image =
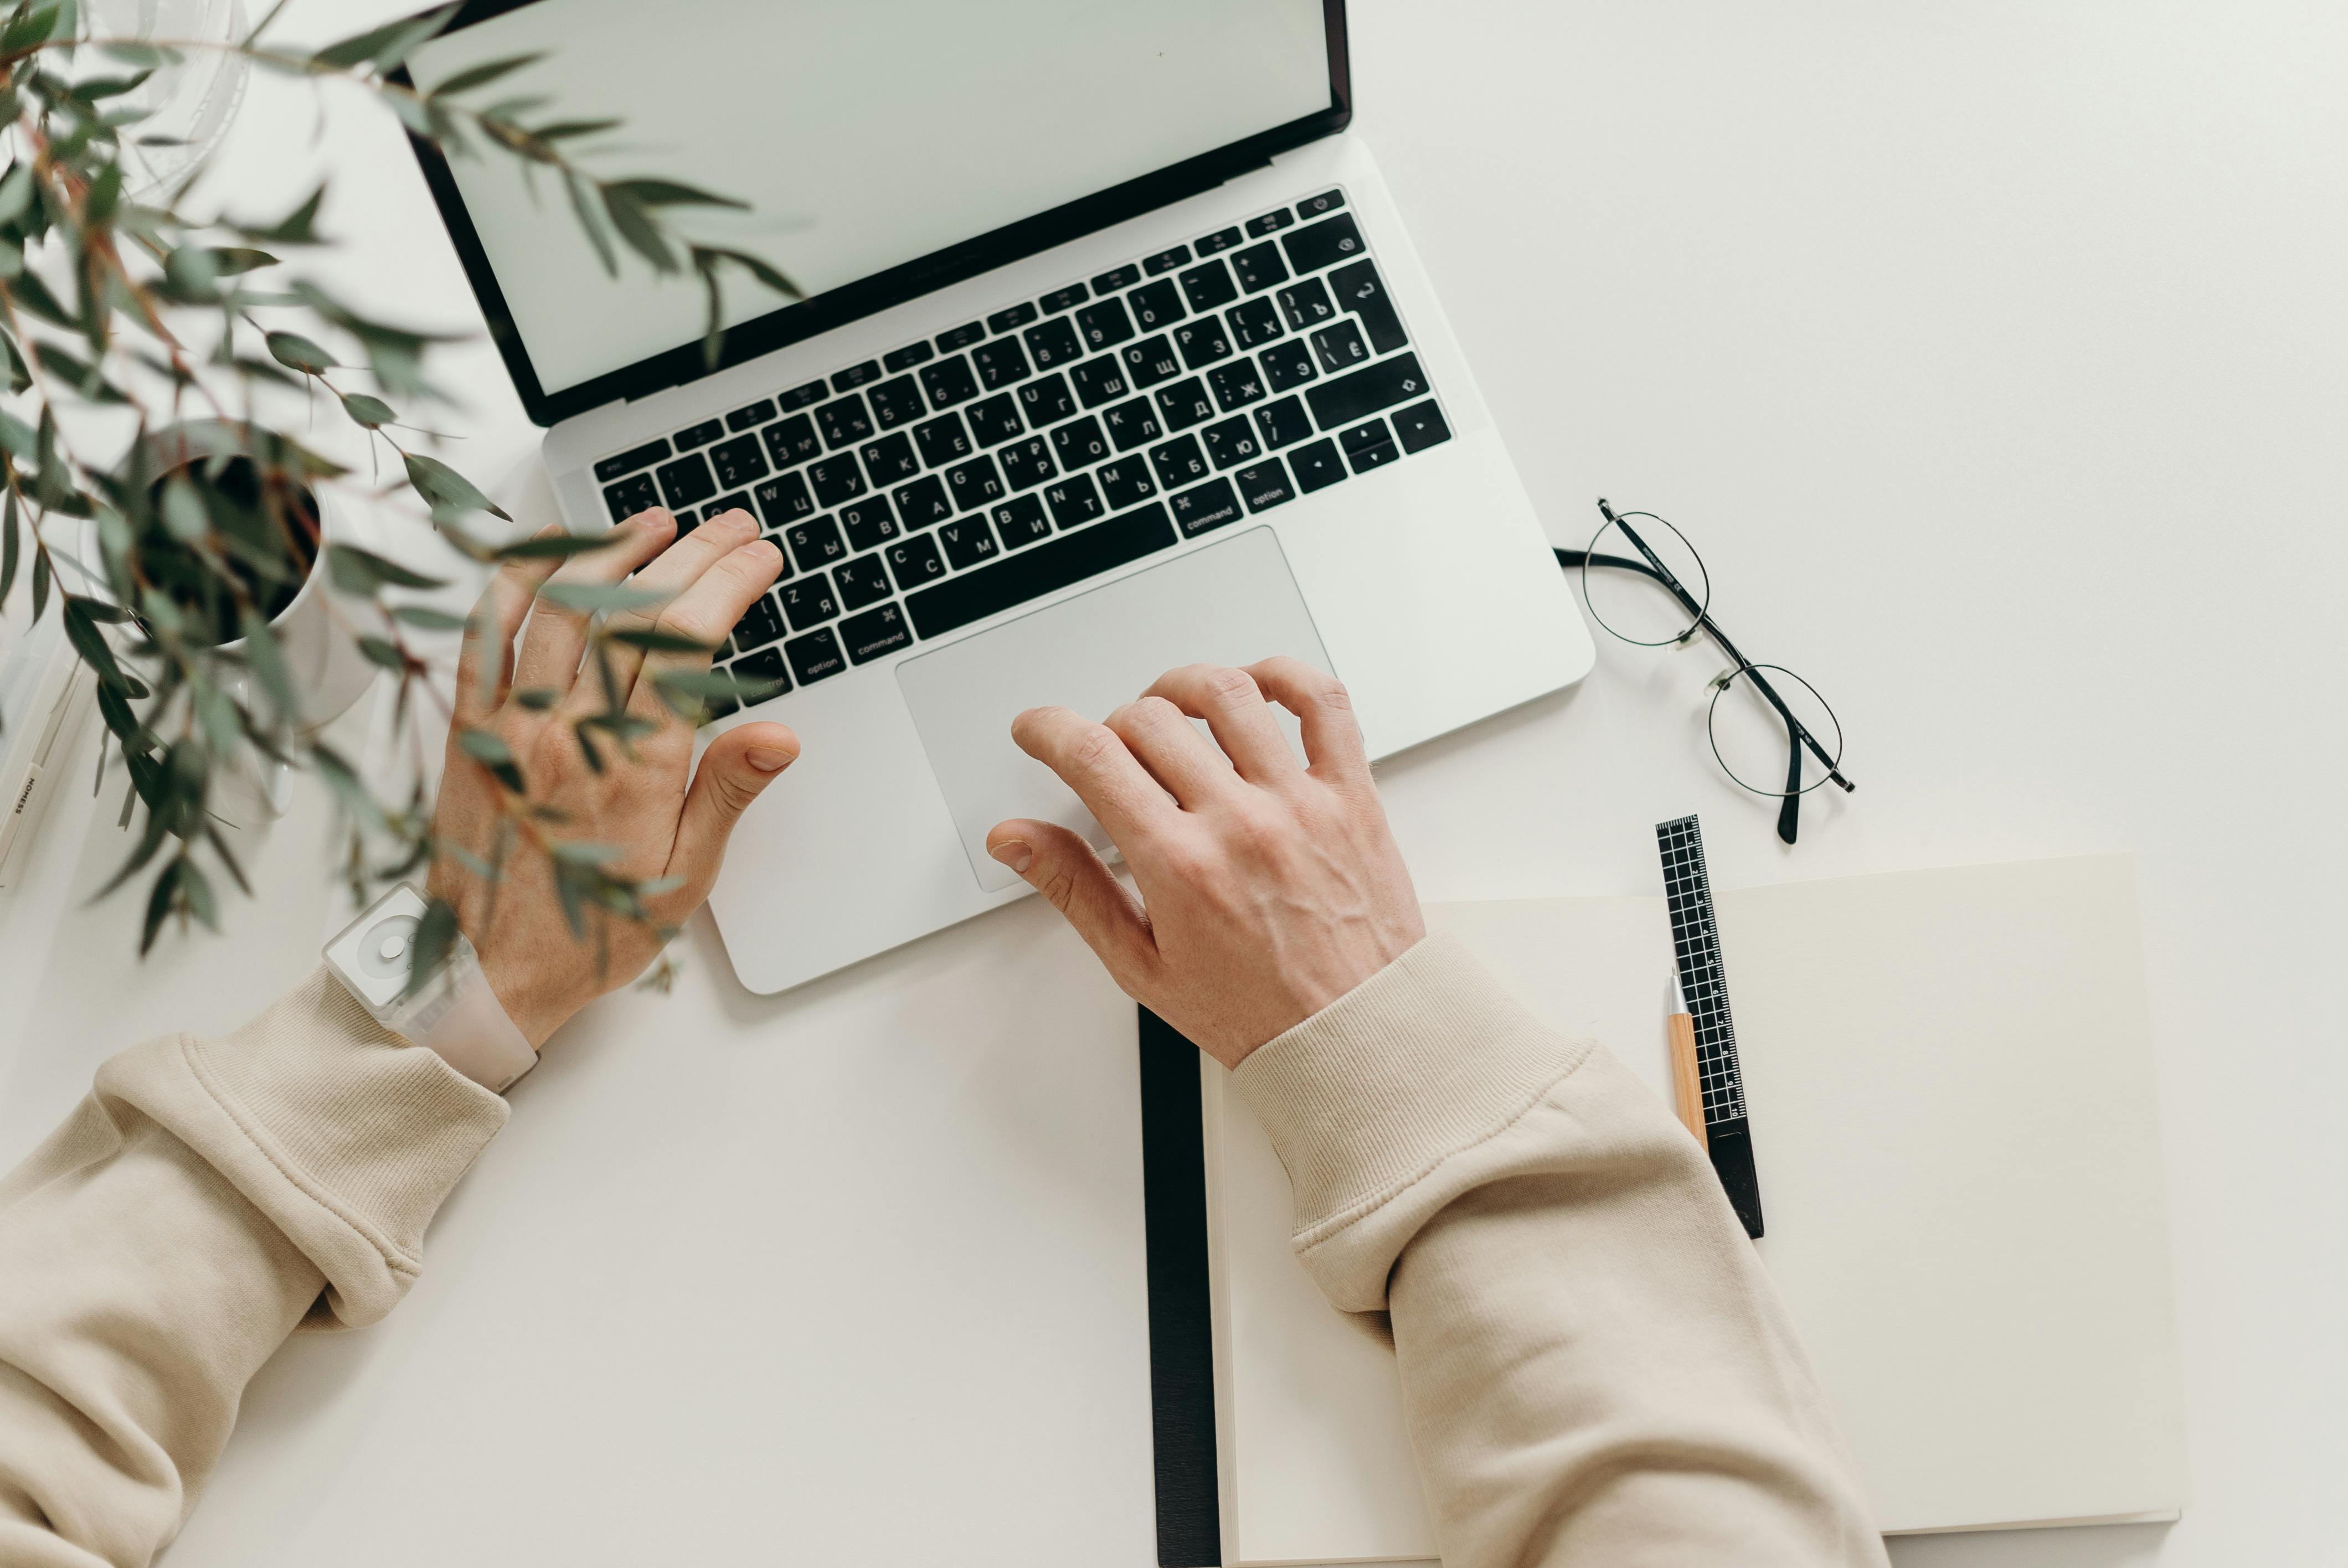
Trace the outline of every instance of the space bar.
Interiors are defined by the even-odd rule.
[[[1162,504],[1156,502],[911,594],[905,600],[912,624],[920,638],[935,637],[1170,546],[1178,538]]]

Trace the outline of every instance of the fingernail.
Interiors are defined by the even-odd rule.
[[[1024,875],[1033,859],[1032,846],[1024,840],[1009,839],[993,846],[989,852],[993,857],[1016,873]]]
[[[746,750],[746,759],[753,768],[764,773],[778,773],[793,762],[793,753],[778,748],[754,746]]]

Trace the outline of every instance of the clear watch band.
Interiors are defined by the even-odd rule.
[[[385,1029],[438,1054],[460,1073],[492,1091],[502,1092],[537,1063],[538,1055],[505,1011],[482,972],[475,948],[460,931],[442,965],[411,995],[407,994],[411,946],[428,904],[413,885],[404,884],[386,894],[324,948],[323,958],[337,979]]]

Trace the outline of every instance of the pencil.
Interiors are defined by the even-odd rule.
[[[1693,1019],[1685,1005],[1675,971],[1673,978],[1673,998],[1675,1009],[1668,1015],[1667,1021],[1677,1113],[1701,1147],[1708,1148]]]

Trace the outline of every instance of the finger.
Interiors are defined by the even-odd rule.
[[[1131,861],[1150,833],[1167,826],[1179,810],[1171,798],[1134,757],[1118,734],[1065,708],[1048,707],[1024,711],[1012,723],[1012,739],[1025,751],[1049,768],[1071,788]]]
[[[640,610],[619,612],[606,618],[609,630],[660,628],[674,630],[670,616],[677,601],[717,563],[758,537],[757,524],[746,510],[736,507],[708,520],[664,551],[634,579],[631,586],[659,596],[662,602]],[[610,662],[613,688],[623,703],[635,685],[644,651],[619,642],[605,643],[602,656]],[[572,707],[602,708],[604,700],[599,682],[593,692],[582,692]],[[705,640],[715,644],[730,631],[733,622],[728,620]]]
[[[1154,682],[1147,694],[1165,698],[1189,716],[1206,720],[1214,737],[1241,777],[1261,785],[1302,771],[1293,751],[1256,681],[1247,671],[1200,663],[1169,671]]]
[[[774,584],[784,565],[780,548],[773,541],[754,538],[717,558],[697,579],[661,610],[656,629],[709,646],[720,642],[755,600]],[[694,651],[659,651],[649,652],[615,645],[612,651],[616,664],[623,654],[633,653],[639,661],[633,691],[625,688],[630,712],[658,721],[666,704],[659,691],[659,677],[671,671],[708,670],[713,657],[706,647]]]
[[[1264,694],[1296,714],[1312,775],[1326,782],[1369,785],[1370,773],[1365,745],[1347,692],[1334,677],[1294,659],[1282,655],[1247,667]]]
[[[1237,786],[1240,781],[1229,759],[1206,739],[1175,704],[1162,697],[1146,696],[1112,712],[1104,723],[1165,790],[1185,809],[1199,810],[1220,792]]]
[[[540,557],[509,559],[495,571],[469,618],[460,650],[455,704],[458,723],[476,723],[501,703],[511,685],[510,665],[514,639],[521,629],[538,589],[561,563],[559,557]],[[533,537],[550,538],[561,532],[561,524],[551,524]],[[487,675],[483,664],[493,656],[497,661],[495,679]]]
[[[716,737],[705,751],[686,794],[665,874],[683,879],[677,895],[687,910],[699,906],[716,879],[731,833],[748,805],[799,755],[800,743],[793,732],[778,723],[743,723]]]
[[[550,688],[558,692],[569,692],[577,679],[592,612],[541,598],[531,616],[516,661],[515,681],[520,686]],[[614,527],[610,545],[563,559],[546,584],[615,585],[662,551],[675,535],[675,518],[664,509],[656,507],[635,515]]]
[[[987,835],[988,854],[1020,875],[1067,919],[1120,984],[1130,992],[1158,958],[1150,925],[1139,901],[1117,881],[1087,841],[1064,825],[1014,818],[999,824]]]

